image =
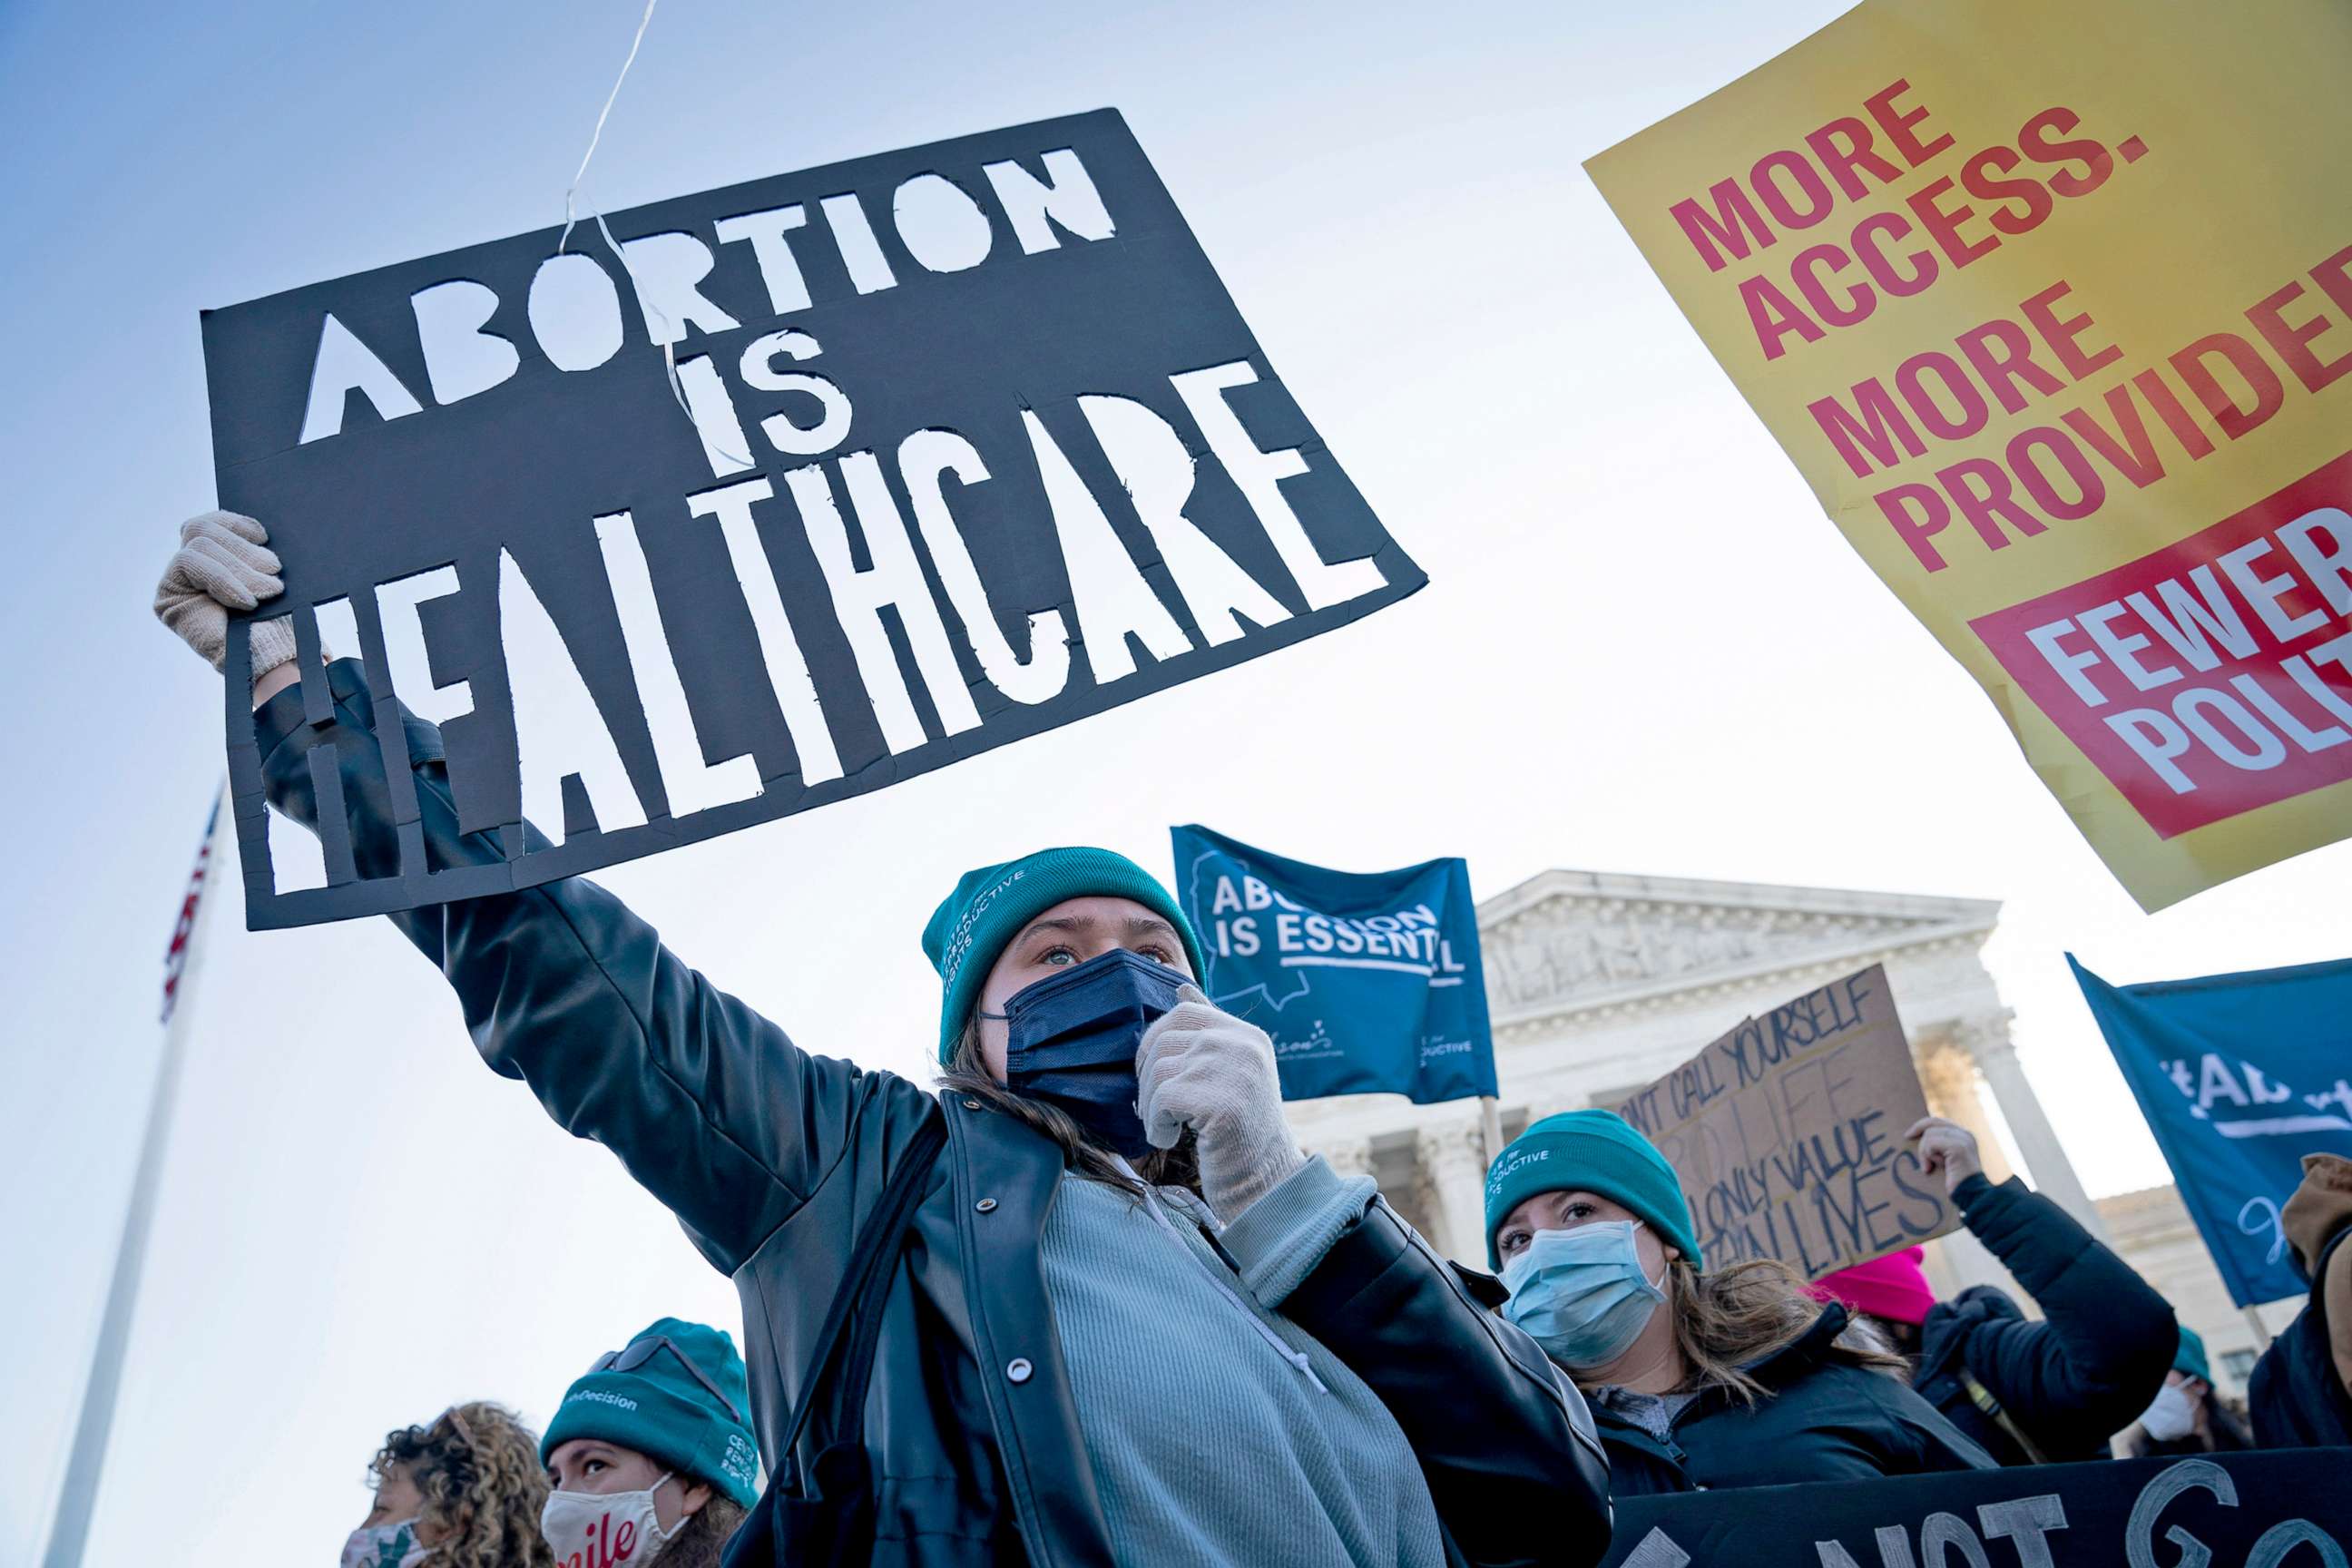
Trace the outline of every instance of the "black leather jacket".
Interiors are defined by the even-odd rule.
[[[653,929],[595,884],[574,878],[391,917],[451,983],[477,1046],[496,1071],[525,1079],[560,1125],[611,1149],[740,1289],[756,1429],[772,1471],[811,1342],[842,1276],[847,1249],[918,1126],[944,1113],[949,1136],[889,1295],[865,1426],[878,1495],[878,1564],[1109,1564],[1113,1559],[1040,1268],[1037,1240],[1064,1173],[1058,1149],[1011,1120],[847,1061],[813,1056],[666,951]],[[1383,1399],[1415,1450],[1456,1563],[1594,1564],[1610,1541],[1606,1464],[1583,1401],[1530,1340],[1478,1307],[1451,1268],[1377,1200],[1282,1306],[1285,1314],[1346,1362]],[[332,745],[360,877],[395,873],[398,833],[360,664],[332,666],[333,719],[308,725],[299,687],[274,697],[256,717],[270,800],[305,824],[316,819],[310,754]],[[424,841],[436,868],[499,859],[488,836],[461,834],[436,729],[402,715]],[[821,1429],[802,1440],[807,1457],[828,1440]]]

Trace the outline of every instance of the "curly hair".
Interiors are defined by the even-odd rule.
[[[424,1518],[448,1533],[433,1552],[432,1562],[439,1568],[552,1568],[553,1556],[539,1527],[549,1484],[539,1458],[537,1436],[523,1426],[514,1413],[492,1403],[476,1402],[452,1407],[428,1424],[392,1430],[369,1465],[370,1476],[380,1482],[394,1467],[415,1484],[424,1500]]]

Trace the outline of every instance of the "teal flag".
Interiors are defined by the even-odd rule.
[[[2352,960],[2116,987],[2087,971],[2068,955],[2084,995],[2175,1175],[2177,1189],[2237,1304],[2242,1306],[2304,1294],[2309,1285],[2296,1273],[2281,1224],[2281,1208],[2301,1182],[2301,1156],[2317,1152],[2352,1157]]]
[[[1284,1097],[1293,1100],[1349,1093],[1393,1092],[1423,1104],[1496,1093],[1496,1078],[1475,918],[1465,862],[1454,858],[1376,874],[1338,872],[1273,855],[1195,825],[1171,828],[1179,897],[1200,938],[1207,971],[1202,987],[1218,1005],[1259,1026],[1274,1039]]]

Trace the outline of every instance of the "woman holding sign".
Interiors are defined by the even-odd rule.
[[[2135,1271],[2055,1203],[2013,1176],[1996,1185],[1986,1177],[1975,1136],[1954,1121],[1931,1115],[1910,1128],[1925,1175],[1940,1177],[1967,1229],[2008,1269],[2041,1309],[2040,1321],[2031,1321],[2007,1293],[1992,1286],[1972,1286],[1949,1301],[1937,1301],[1914,1248],[1822,1276],[1811,1289],[1866,1318],[1911,1362],[1913,1387],[1958,1428],[2006,1466],[2107,1458],[2109,1437],[2130,1424],[2162,1384],[2178,1334],[2173,1308]]]
[[[578,878],[389,917],[446,976],[491,1067],[527,1082],[559,1123],[611,1148],[739,1287],[745,1316],[754,1426],[772,1481],[737,1539],[738,1560],[951,1564],[1283,1563],[1433,1568],[1444,1563],[1597,1563],[1609,1542],[1606,1465],[1581,1401],[1528,1337],[1480,1309],[1453,1271],[1380,1201],[1372,1184],[1302,1156],[1285,1121],[1269,1041],[1192,989],[1199,948],[1177,901],[1142,869],[1108,850],[1051,849],[963,877],[923,934],[943,984],[938,1043],[944,1093],[810,1053],[680,962],[616,898]],[[497,862],[499,846],[461,831],[434,728],[404,713],[416,820],[401,823],[375,740],[368,675],[355,660],[333,664],[313,723],[285,648],[252,638],[260,763],[273,805],[308,824],[317,816],[310,760],[332,757],[362,876],[397,861],[401,832],[421,833],[436,866]],[[260,524],[219,512],[189,522],[156,603],[165,623],[218,667],[228,608],[248,609],[283,588]]]
[[[1844,1307],[1813,1302],[1794,1273],[1775,1260],[1753,1260],[1706,1272],[1686,1199],[1674,1169],[1643,1136],[1613,1112],[1591,1108],[1536,1121],[1493,1163],[1485,1193],[1490,1259],[1508,1293],[1502,1315],[1535,1337],[1591,1397],[1618,1495],[1781,1484],[1992,1467],[1992,1460],[1907,1386],[1906,1363],[1851,1326]]]

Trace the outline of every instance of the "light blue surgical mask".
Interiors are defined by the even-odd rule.
[[[1571,1229],[1538,1230],[1528,1247],[1505,1266],[1501,1279],[1510,1294],[1502,1315],[1541,1344],[1552,1360],[1573,1372],[1607,1364],[1629,1351],[1664,1299],[1661,1281],[1654,1284],[1643,1272],[1634,1237],[1641,1222],[1595,1222]]]

